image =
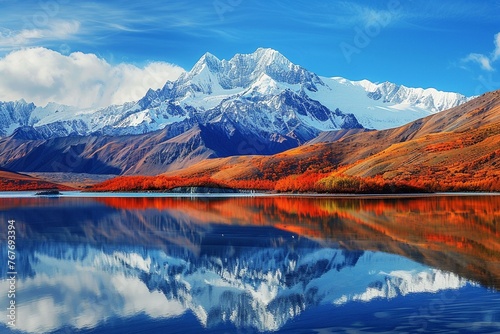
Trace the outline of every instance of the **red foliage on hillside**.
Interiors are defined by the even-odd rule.
[[[275,182],[268,180],[238,180],[228,181],[216,180],[207,176],[186,178],[180,177],[170,177],[159,175],[161,176],[124,176],[111,179],[98,184],[91,188],[92,191],[168,191],[176,188],[185,187],[196,187],[223,188],[257,190],[270,190],[274,189]]]
[[[185,187],[205,187],[212,188],[268,191],[310,193],[393,193],[426,192],[425,188],[407,183],[387,181],[380,176],[368,178],[345,176],[332,176],[326,173],[316,173],[307,171],[303,174],[285,176],[275,181],[262,179],[230,180],[224,181],[204,176],[191,178],[159,176],[124,176],[111,179],[96,185],[89,190],[94,191],[170,191],[176,188]]]

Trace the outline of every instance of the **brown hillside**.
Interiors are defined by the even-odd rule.
[[[413,122],[401,127],[382,131],[360,132],[331,143],[321,143],[306,145],[271,156],[257,156],[233,157],[222,159],[208,159],[183,170],[166,174],[170,176],[194,177],[207,176],[220,180],[249,179],[264,179],[277,180],[288,175],[301,174],[307,171],[319,173],[333,172],[337,174],[341,172],[351,176],[383,176],[385,180],[401,181],[415,183],[436,190],[494,190],[498,187],[500,158],[500,91],[495,91],[481,96],[463,105]]]
[[[65,190],[69,190],[73,188],[42,180],[38,178],[33,177],[23,174],[14,172],[1,168],[0,169],[0,191],[14,191],[33,190],[54,189]]]

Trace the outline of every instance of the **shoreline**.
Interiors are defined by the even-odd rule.
[[[285,193],[263,192],[214,193],[156,192],[99,192],[77,191],[61,191],[59,195],[47,196],[40,196],[35,194],[39,191],[0,191],[0,198],[81,198],[119,197],[129,198],[138,197],[163,198],[227,198],[266,197],[285,197],[308,198],[356,199],[403,199],[420,198],[443,197],[464,197],[471,196],[475,197],[486,196],[500,196],[500,192],[447,192],[425,193],[376,194],[338,194],[316,193]]]

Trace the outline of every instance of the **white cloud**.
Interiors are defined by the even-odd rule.
[[[492,60],[495,61],[499,59],[500,57],[500,33],[497,33],[494,37],[495,50],[494,51],[492,56]]]
[[[80,22],[76,21],[69,21],[53,20],[50,25],[47,25],[42,28],[23,29],[18,31],[14,31],[5,29],[0,33],[0,49],[5,49],[10,50],[14,48],[29,46],[33,45],[42,40],[44,41],[59,40],[66,40],[76,35],[80,30]]]
[[[480,65],[480,66],[483,70],[490,71],[494,71],[494,70],[491,64],[490,58],[482,54],[472,53],[465,58],[464,59],[465,62],[474,62]]]
[[[477,53],[471,53],[466,57],[462,59],[462,63],[467,63],[472,62],[480,65],[481,69],[491,72],[495,70],[493,63],[500,59],[500,33],[496,33],[494,37],[494,45],[495,47],[493,51],[488,55]]]
[[[178,78],[185,71],[178,66],[162,62],[154,62],[142,67],[124,63],[116,65],[111,65],[105,60],[95,55],[76,52],[66,55],[44,48],[39,47],[24,49],[12,52],[0,59],[0,101],[9,101],[23,98],[43,107],[49,102],[53,102],[85,108],[92,107],[102,107],[112,104],[119,104],[140,99],[149,88],[157,89],[163,87],[166,81]]]

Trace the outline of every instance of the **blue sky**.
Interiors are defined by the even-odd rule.
[[[250,53],[259,47],[269,47],[278,50],[293,62],[323,76],[340,76],[353,80],[367,79],[375,82],[390,81],[412,87],[434,87],[440,90],[454,91],[467,95],[474,95],[500,88],[500,19],[500,1],[439,0],[325,1],[231,0],[182,1],[178,0],[148,1],[104,1],[100,2],[59,0],[0,0],[2,16],[0,20],[0,76],[0,89],[9,86],[9,93],[0,94],[0,99],[16,98],[23,94],[44,95],[36,89],[36,81],[30,89],[15,93],[13,81],[23,76],[14,71],[15,66],[27,61],[26,48],[39,48],[32,65],[45,90],[59,78],[47,77],[47,72],[60,61],[77,53],[95,56],[92,61],[104,63],[109,73],[98,78],[105,86],[119,67],[119,76],[128,77],[128,70],[143,70],[150,64],[175,64],[188,71],[207,50],[222,59],[228,59],[237,53]],[[164,66],[165,78],[175,77],[179,73]],[[163,81],[161,77],[149,81]],[[59,91],[67,83],[60,83]]]

